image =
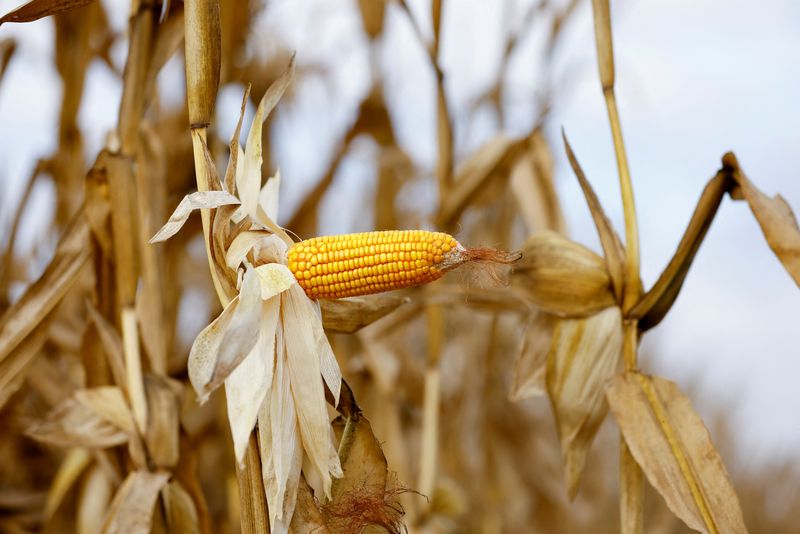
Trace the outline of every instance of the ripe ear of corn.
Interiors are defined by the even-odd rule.
[[[445,233],[419,230],[381,231],[317,237],[296,243],[287,251],[289,268],[310,298],[340,298],[364,295],[414,286],[430,282],[439,278],[447,271],[466,261],[465,250],[453,237]]]

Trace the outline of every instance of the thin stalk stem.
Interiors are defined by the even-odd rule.
[[[627,313],[636,303],[641,293],[640,270],[640,260],[638,227],[632,183],[622,133],[617,104],[613,87],[608,87],[603,90],[609,119],[618,169],[625,222],[626,247],[625,268],[625,282],[623,300],[623,312]]]

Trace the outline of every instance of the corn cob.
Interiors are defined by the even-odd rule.
[[[444,233],[416,230],[403,231],[382,231],[317,237],[296,243],[290,247],[287,253],[289,268],[310,298],[338,298],[364,295],[414,286],[430,282],[439,278],[447,271],[469,260],[467,252],[452,236]]]

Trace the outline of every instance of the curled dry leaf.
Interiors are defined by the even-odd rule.
[[[664,498],[670,510],[691,528],[706,533],[747,533],[738,499],[720,456],[712,443],[707,429],[687,398],[673,382],[657,377],[651,377],[635,372],[627,372],[614,378],[606,393],[613,414],[619,425],[629,449],[651,483]]]
[[[199,191],[188,195],[183,198],[170,217],[167,223],[150,239],[150,243],[155,243],[165,241],[177,233],[183,226],[188,219],[192,212],[198,209],[211,209],[229,205],[236,205],[240,204],[239,199],[229,193],[222,191]]]
[[[800,230],[795,215],[784,198],[779,195],[771,198],[762,193],[747,177],[741,169],[733,153],[727,153],[723,158],[723,165],[733,171],[733,178],[739,186],[743,196],[757,220],[770,247],[798,286],[800,286]]]
[[[88,238],[88,225],[80,212],[69,225],[61,239],[53,257],[41,277],[28,288],[19,300],[0,317],[0,365],[11,352],[36,328],[61,300],[78,278],[82,268],[91,256],[91,247],[87,246]]]
[[[169,474],[161,472],[154,473],[142,470],[138,470],[130,473],[117,491],[104,518],[102,529],[103,534],[149,534],[151,530],[154,507],[160,491],[169,478]]]
[[[613,305],[615,301],[605,260],[585,247],[553,232],[542,232],[534,235],[523,246],[523,259],[516,265],[515,274],[521,286],[536,304],[547,311],[560,316],[575,317],[586,316]]]
[[[128,433],[124,430],[110,422],[104,417],[73,396],[68,398],[50,411],[44,419],[31,425],[27,432],[28,436],[36,440],[58,446],[69,446],[95,448],[104,448],[119,445],[128,441]]]
[[[194,502],[188,492],[183,488],[179,482],[175,480],[171,480],[163,487],[162,492],[167,528],[168,532],[192,534],[199,534],[200,530],[199,521],[196,508]]]
[[[61,463],[48,491],[44,509],[44,516],[49,520],[53,515],[60,505],[64,497],[72,487],[84,471],[91,461],[91,456],[87,450],[82,448],[74,448],[68,452]]]
[[[345,333],[353,333],[391,313],[402,305],[408,303],[410,299],[403,297],[380,295],[365,297],[356,297],[333,300],[320,300],[324,328],[329,331]]]
[[[0,25],[7,22],[19,23],[30,22],[49,16],[53,15],[90,4],[94,0],[31,0],[18,8],[8,13],[0,18]]]
[[[94,534],[101,531],[103,516],[112,498],[113,492],[112,481],[98,464],[90,468],[84,479],[80,494],[78,498],[78,504],[76,514],[76,534]]]
[[[177,464],[179,455],[179,432],[180,424],[179,417],[180,407],[179,403],[180,383],[159,375],[148,374],[144,380],[149,415],[145,435],[145,442],[153,464],[159,467],[173,467]]]
[[[606,383],[614,374],[620,362],[623,337],[621,312],[617,307],[611,307],[593,316],[583,319],[562,319],[556,324],[547,363],[546,384],[555,417],[560,440],[568,492],[571,498],[575,496],[588,452],[595,435],[608,410],[604,394]]]
[[[19,389],[23,382],[27,371],[49,337],[49,325],[52,318],[52,313],[4,359],[0,361],[0,410],[11,396]]]

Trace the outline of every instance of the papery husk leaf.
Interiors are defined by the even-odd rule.
[[[249,353],[228,377],[225,382],[228,416],[233,439],[235,456],[241,467],[246,452],[248,441],[255,425],[259,410],[270,391],[273,379],[276,331],[279,314],[279,299],[271,299],[262,303],[262,309],[258,331],[258,340]]]
[[[156,243],[165,241],[177,233],[182,227],[188,219],[192,212],[198,209],[212,209],[228,205],[236,205],[240,204],[240,200],[227,192],[223,191],[200,191],[190,194],[184,197],[174,211],[165,225],[150,239],[149,243]]]
[[[18,23],[30,22],[90,4],[94,0],[31,0],[14,10],[0,17],[0,25],[7,22]]]
[[[551,150],[539,128],[529,138],[526,152],[518,158],[511,168],[510,185],[520,209],[520,213],[530,232],[549,230],[561,233],[566,232],[565,224],[559,200],[554,185],[554,164]]]
[[[74,397],[69,397],[54,408],[43,419],[32,424],[27,431],[27,435],[35,440],[63,447],[68,446],[94,448],[107,448],[128,442],[128,433],[110,422]]]
[[[210,381],[217,363],[219,349],[226,331],[240,302],[238,294],[224,309],[218,317],[198,334],[193,343],[189,356],[187,366],[190,381],[198,396],[201,404],[207,400],[208,396],[207,386]]]
[[[366,297],[356,297],[331,300],[320,300],[323,327],[328,331],[344,333],[353,333],[367,326],[389,314],[404,304],[410,302],[409,298],[386,295],[375,295]]]
[[[546,385],[555,417],[560,440],[568,493],[571,498],[575,496],[588,452],[595,435],[608,410],[604,394],[605,383],[613,376],[620,362],[623,337],[621,312],[617,307],[611,307],[588,318],[582,319],[562,319],[556,324],[547,361]]]
[[[168,532],[191,534],[200,534],[200,529],[198,515],[194,502],[188,492],[183,488],[179,482],[175,480],[170,480],[162,489],[162,495]]]
[[[236,127],[231,137],[229,144],[229,158],[223,183],[224,190],[234,194],[237,182],[238,184],[237,175],[241,173],[242,166],[239,163],[240,158],[243,158],[243,150],[239,142],[243,120],[252,85],[248,84],[243,94],[242,102],[240,108],[240,113]]]
[[[47,497],[44,508],[44,515],[48,522],[60,505],[68,491],[70,490],[92,460],[91,456],[87,450],[83,448],[75,448],[68,451],[60,465],[51,483],[47,493]]]
[[[319,321],[312,308],[309,314],[308,300],[300,287],[295,285],[281,295],[283,327],[288,367],[304,450],[321,477],[322,487],[326,497],[330,498],[331,476],[341,476],[341,467],[337,457],[330,454],[332,447],[327,409],[316,340],[312,329],[308,326],[310,321]]]
[[[297,301],[304,309],[303,315],[310,317],[314,316],[315,320],[311,320],[307,323],[310,328],[316,343],[316,352],[319,357],[320,369],[324,382],[331,393],[333,397],[333,406],[338,405],[342,381],[342,376],[340,368],[326,335],[321,320],[321,311],[317,303],[307,298],[301,299],[299,295],[305,295],[299,290],[299,286],[296,286],[295,292],[298,296]]]
[[[138,470],[130,473],[116,493],[104,518],[102,529],[103,534],[149,534],[151,530],[152,519],[154,507],[160,491],[169,478],[169,474],[162,472],[155,473],[142,470]]]
[[[800,286],[800,230],[796,217],[791,208],[783,197],[779,195],[771,198],[762,193],[747,177],[741,169],[733,153],[728,153],[723,158],[723,165],[733,169],[733,178],[739,186],[743,196],[757,220],[770,247],[798,286]]]
[[[532,235],[522,247],[523,258],[515,265],[515,273],[521,286],[536,305],[553,314],[569,317],[581,317],[589,315],[613,305],[615,301],[605,261],[592,251],[554,232],[545,231]]]
[[[8,356],[47,316],[61,300],[79,277],[82,268],[92,256],[91,247],[88,246],[88,225],[80,212],[72,221],[63,234],[52,259],[40,277],[28,288],[17,302],[7,309],[0,319],[0,365]]]
[[[124,354],[121,337],[116,329],[106,318],[102,316],[92,304],[88,302],[87,307],[89,318],[96,328],[100,342],[107,355],[113,377],[118,386],[124,389],[127,387],[126,380],[126,374],[124,360]]]
[[[256,267],[255,271],[258,276],[261,293],[261,298],[265,300],[270,299],[288,289],[294,284],[296,284],[296,280],[292,272],[285,265],[277,263],[268,263]]]
[[[250,352],[258,341],[262,307],[262,301],[260,297],[260,288],[258,276],[253,269],[246,269],[240,289],[239,303],[224,333],[220,344],[215,367],[209,382],[205,388],[207,392],[215,391],[233,371]]]
[[[541,312],[535,314],[525,327],[514,365],[514,374],[510,398],[513,402],[531,398],[546,395],[546,379],[547,357],[551,346],[554,327],[558,320],[554,316]]]
[[[259,204],[269,218],[274,221],[278,221],[279,215],[279,195],[281,178],[280,171],[277,171],[275,175],[266,181],[259,194]]]
[[[260,241],[271,234],[263,231],[245,231],[236,235],[236,236],[227,248],[225,256],[225,262],[228,268],[235,271],[242,263],[248,254],[256,245]]]
[[[616,377],[607,389],[606,396],[631,453],[653,486],[664,498],[670,510],[691,528],[704,533],[747,533],[738,499],[721,458],[712,443],[707,429],[687,398],[673,382],[657,377],[650,377],[637,372],[627,372]]]
[[[242,206],[234,217],[234,221],[238,221],[245,215],[256,217],[261,187],[262,147],[262,137],[263,123],[272,111],[290,84],[294,74],[294,58],[293,56],[286,70],[269,88],[262,98],[257,109],[247,138],[242,165],[242,171],[236,181],[238,196],[242,202]]]
[[[262,474],[270,515],[270,526],[272,534],[287,533],[295,508],[303,453],[297,421],[283,345],[283,336],[279,329],[274,380],[270,393],[270,398],[262,404],[259,417],[259,440],[262,462]]]

